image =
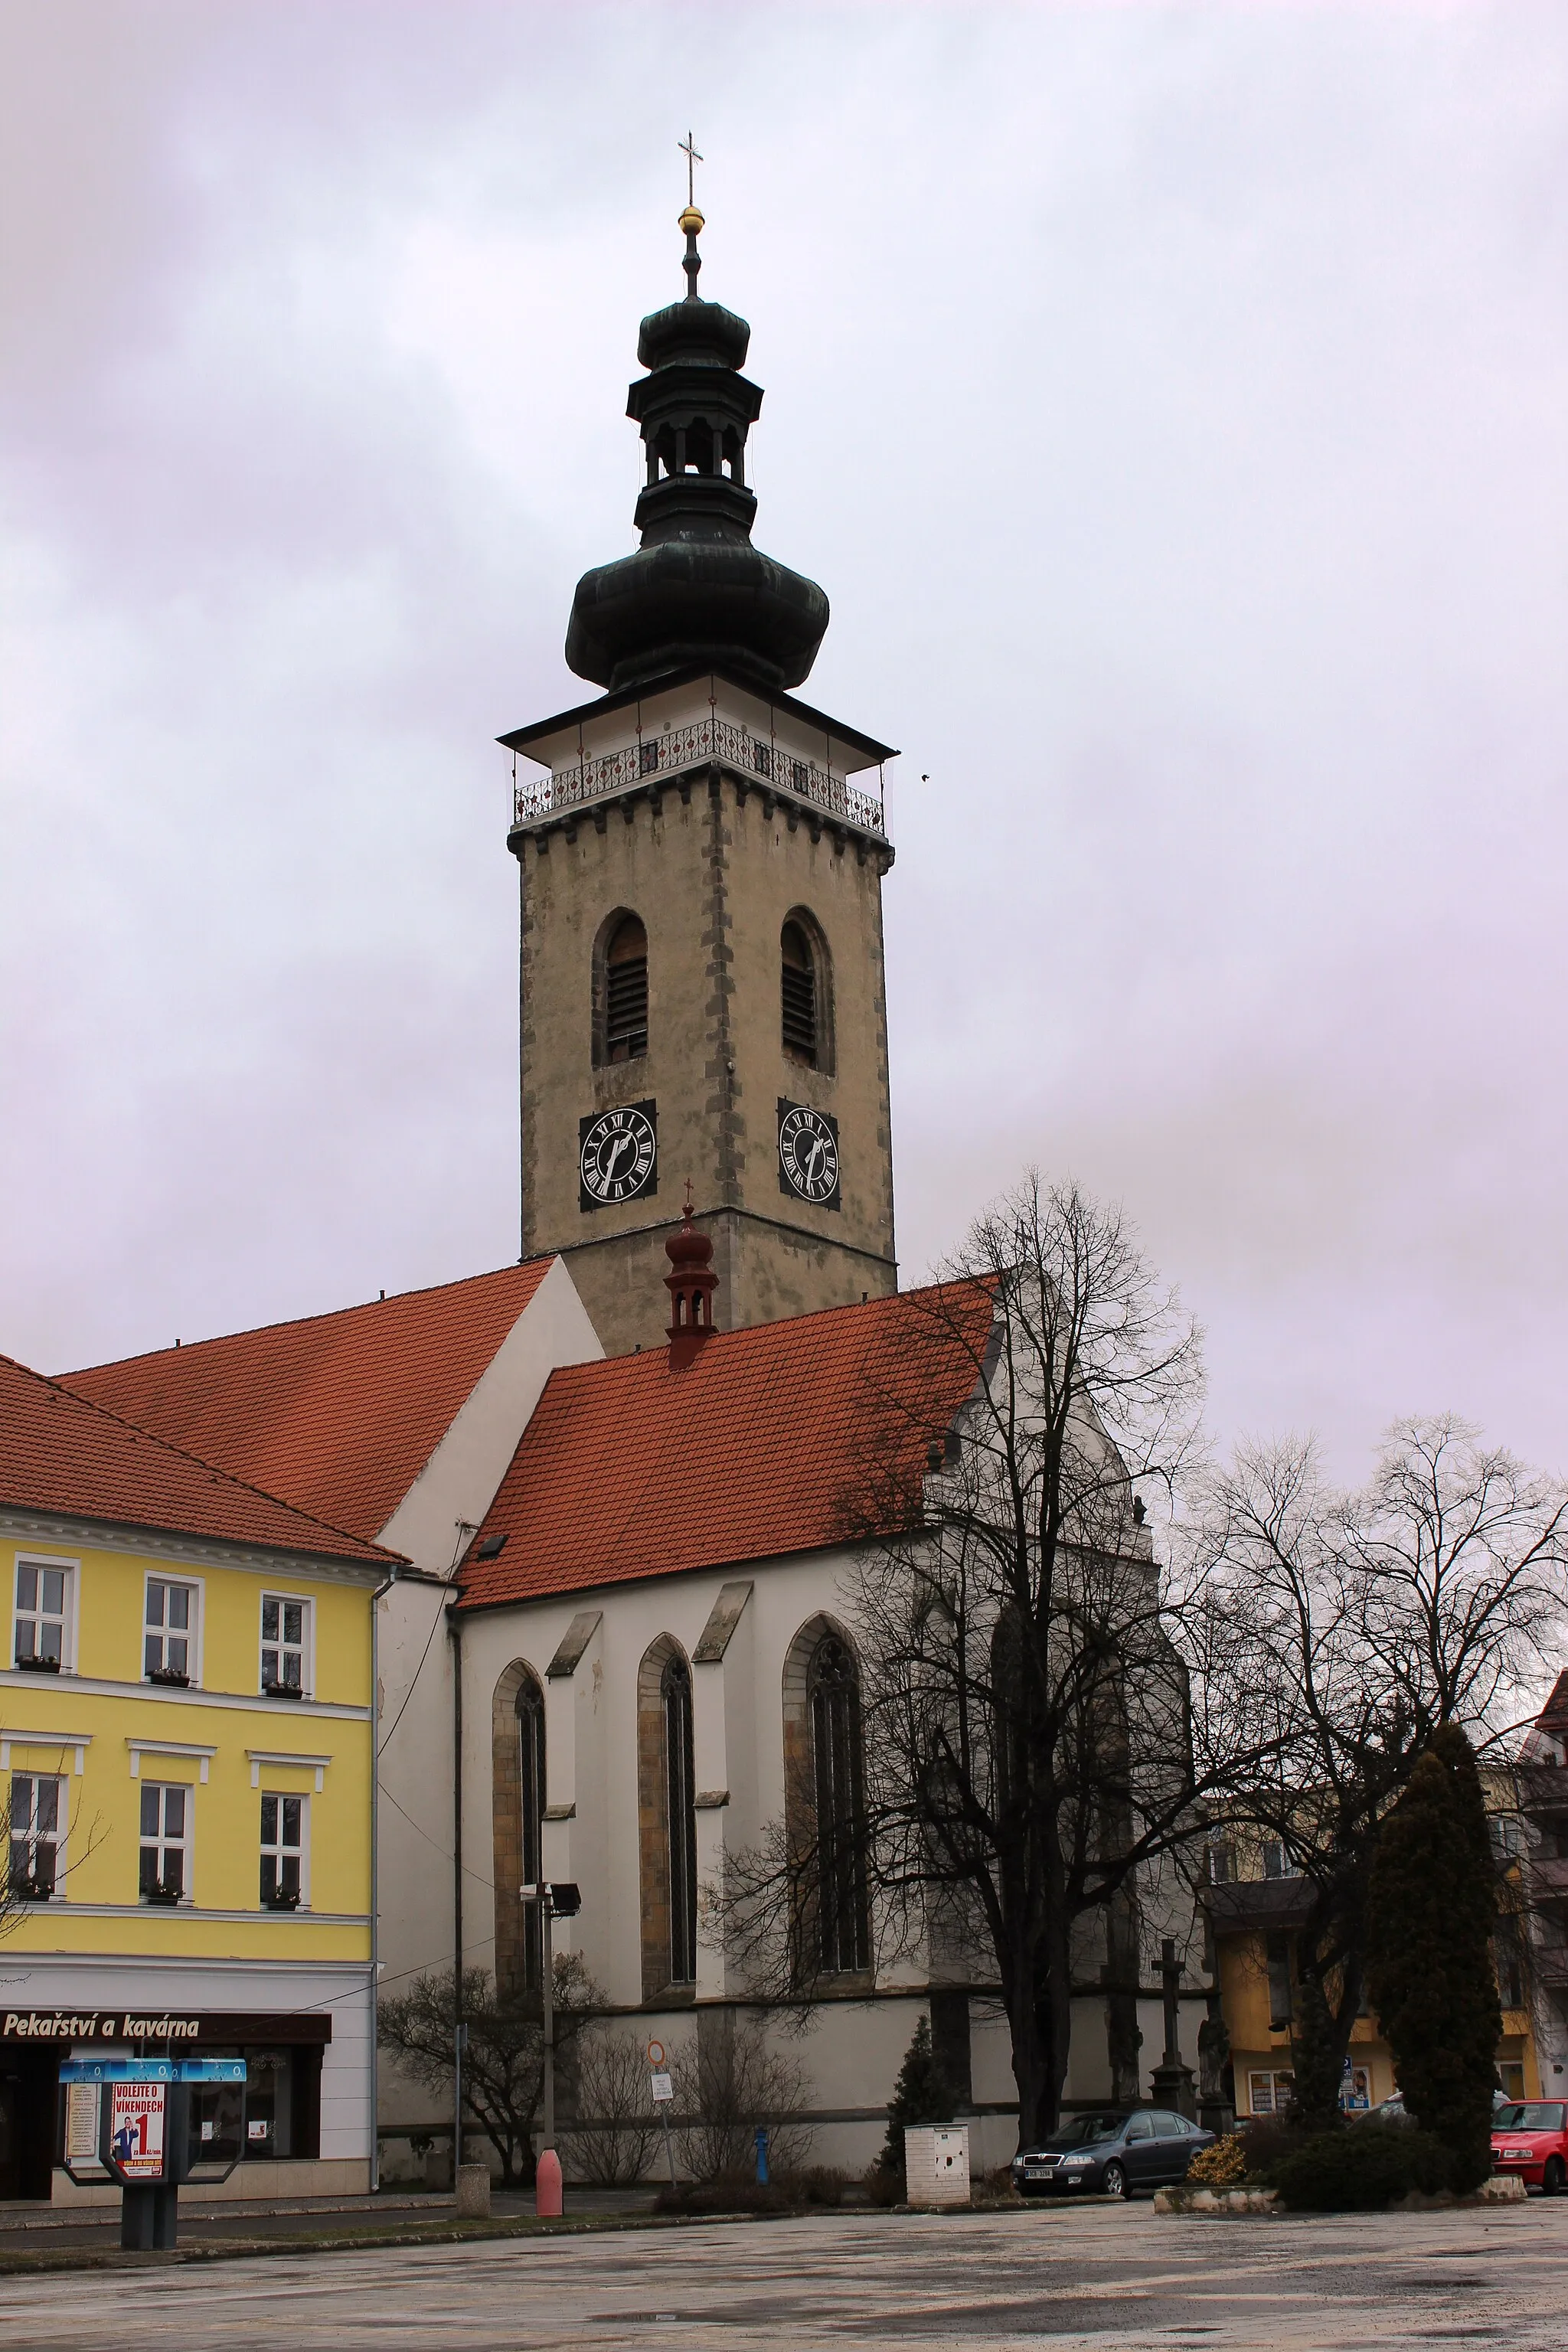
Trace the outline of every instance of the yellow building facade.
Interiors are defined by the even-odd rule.
[[[1284,1875],[1231,1882],[1208,1887],[1206,1902],[1223,2019],[1229,2037],[1234,2108],[1239,2119],[1285,2113],[1291,2104],[1294,2085],[1292,2021],[1295,1990],[1294,1949],[1297,1931],[1306,1923],[1311,1897],[1304,1879]],[[1373,2014],[1363,2013],[1353,2021],[1342,2102],[1350,2112],[1363,2112],[1393,2095],[1398,2087],[1391,2053]],[[1542,2096],[1540,2069],[1523,1984],[1502,1983],[1503,2031],[1496,2056],[1499,2085],[1513,2098]]]
[[[5,1798],[9,1851],[0,1946],[0,2197],[80,2197],[58,2169],[58,2063],[90,2053],[242,2054],[247,2063],[244,2155],[229,2189],[247,2195],[369,2187],[374,2156],[375,1595],[395,1565],[390,1556],[252,1490],[27,1374],[21,1400],[68,1458],[39,1464],[8,1416],[1,1440],[0,1585],[6,1605],[5,1666],[0,1667],[0,1784]],[[71,1492],[104,1517],[58,1508]],[[170,1524],[103,1524],[122,1511]],[[31,1483],[40,1499],[28,1510],[17,1491]]]

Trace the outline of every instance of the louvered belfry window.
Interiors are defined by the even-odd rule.
[[[790,1058],[807,1066],[816,1067],[818,1056],[816,977],[811,944],[801,924],[792,921],[784,926],[781,945],[782,1000],[782,1036],[784,1054]]]
[[[635,916],[627,916],[616,928],[606,953],[605,1059],[609,1063],[623,1062],[647,1055],[648,1044],[648,986],[647,934],[642,921]]]

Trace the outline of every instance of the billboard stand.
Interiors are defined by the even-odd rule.
[[[67,2061],[59,2070],[67,2098],[65,2168],[74,2181],[117,2179],[122,2187],[121,2248],[133,2252],[172,2251],[177,2243],[178,2191],[181,2184],[226,2180],[237,2162],[242,2142],[246,2063],[243,2059],[145,2060],[110,2058]]]

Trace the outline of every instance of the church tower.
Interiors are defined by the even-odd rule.
[[[664,1344],[666,1239],[691,1184],[694,1223],[712,1241],[714,1327],[728,1329],[889,1292],[897,1287],[880,884],[894,856],[885,829],[880,767],[892,750],[796,698],[827,627],[828,603],[820,587],[755,550],[744,451],[763,392],[742,373],[751,333],[746,320],[698,295],[700,212],[684,212],[686,297],[643,320],[627,407],[645,444],[646,480],[636,507],[640,549],[584,575],[575,592],[565,648],[568,665],[602,693],[500,740],[545,773],[518,783],[509,843],[520,867],[522,1254],[562,1253],[608,1351]]]

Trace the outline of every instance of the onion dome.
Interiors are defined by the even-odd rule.
[[[721,1279],[712,1268],[713,1244],[710,1234],[695,1226],[689,1186],[681,1226],[668,1234],[665,1245],[671,1270],[664,1278],[671,1297],[671,1318],[668,1330],[670,1369],[678,1371],[689,1364],[712,1331],[712,1297]]]
[[[647,473],[633,518],[643,541],[637,552],[584,573],[575,592],[565,648],[566,661],[575,673],[614,692],[647,685],[676,670],[707,665],[739,673],[773,690],[795,688],[808,675],[829,619],[828,600],[819,586],[751,546],[755,498],[744,480],[744,443],[762,405],[763,391],[740,373],[750,343],[748,321],[696,294],[701,215],[691,205],[679,217],[686,237],[687,296],[642,320],[637,357],[649,373],[629,387],[627,413],[640,425]]]

